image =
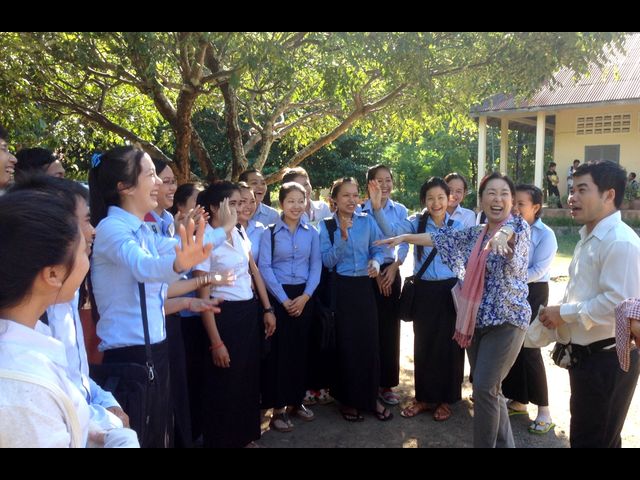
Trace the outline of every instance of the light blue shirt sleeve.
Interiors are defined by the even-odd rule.
[[[104,407],[106,409],[113,407],[120,407],[120,404],[116,400],[112,393],[104,390],[91,379],[89,378],[90,387],[91,403]]]
[[[305,289],[305,293],[310,296],[314,293],[320,282],[322,269],[322,261],[320,253],[320,240],[316,230],[310,225],[310,231],[312,239],[311,248],[311,255],[309,260],[310,264],[309,273],[309,277]]]
[[[268,228],[263,231],[260,243],[260,248],[261,254],[259,258],[259,269],[267,288],[272,295],[276,297],[281,304],[282,304],[289,299],[281,284],[277,280],[272,267],[272,233],[270,228]]]
[[[334,242],[332,246],[326,224],[323,220],[319,224],[320,249],[321,251],[322,262],[327,268],[332,269],[344,258],[347,248],[347,241],[343,240],[339,228],[334,233]],[[337,220],[334,215],[335,222],[337,222]]]
[[[528,277],[527,283],[536,282],[548,282],[550,279],[550,269],[558,248],[557,241],[554,232],[549,228],[539,219],[531,226],[531,246],[529,252],[529,258],[527,275]]]
[[[383,239],[384,237],[374,218],[368,214],[366,217],[370,227],[369,230],[370,234],[369,243],[369,248],[370,258],[377,261],[381,266],[384,262],[385,256],[384,247],[380,245],[374,245],[374,242]]]

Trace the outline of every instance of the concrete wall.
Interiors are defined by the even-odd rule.
[[[585,151],[585,146],[598,145],[620,145],[620,164],[629,171],[635,171],[640,177],[640,104],[632,105],[611,105],[594,108],[570,109],[548,113],[556,115],[556,123],[554,147],[554,160],[557,164],[557,171],[560,178],[559,189],[562,195],[567,195],[566,173],[575,158],[584,161]],[[578,116],[605,114],[621,114],[624,113],[631,113],[631,133],[576,135],[576,120]]]

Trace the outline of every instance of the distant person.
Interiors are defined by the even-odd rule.
[[[552,195],[556,197],[556,199],[558,208],[563,208],[560,198],[560,193],[558,187],[559,179],[556,170],[556,163],[552,161],[549,165],[549,169],[546,173],[547,188],[548,196],[548,201],[550,201]]]
[[[570,447],[590,447],[621,448],[621,432],[640,372],[637,349],[631,352],[629,372],[620,369],[615,348],[615,307],[625,299],[637,296],[640,289],[640,238],[621,218],[619,209],[623,199],[626,177],[624,169],[612,161],[598,161],[581,164],[573,174],[573,191],[568,201],[574,221],[583,225],[569,270],[570,278],[561,304],[544,308],[539,317],[542,324],[553,330],[561,326],[569,331],[572,356],[578,362],[568,368],[571,388],[570,409],[571,413],[570,432]]]
[[[263,202],[268,189],[266,182],[261,172],[255,168],[251,168],[241,173],[239,177],[239,181],[247,183],[254,193],[257,206],[256,212],[253,217],[254,220],[261,223],[266,226],[276,223],[280,216],[279,212],[264,203]]]
[[[573,176],[575,171],[578,167],[580,165],[580,161],[579,159],[575,159],[570,167],[569,167],[567,175],[567,195],[571,194],[571,191],[573,187]]]
[[[14,179],[15,167],[17,160],[9,151],[8,145],[9,137],[8,131],[0,124],[0,196]]]
[[[51,176],[61,178],[65,178],[65,169],[57,156],[49,150],[42,148],[29,148],[18,151],[16,155],[17,161],[16,170],[18,175],[27,172],[39,171]]]
[[[640,185],[636,179],[636,172],[631,172],[628,176],[626,190],[627,193],[626,197],[631,200],[638,198],[639,189]]]
[[[476,214],[471,210],[465,208],[460,205],[468,193],[468,185],[465,178],[460,173],[452,172],[445,176],[444,180],[447,184],[450,191],[449,200],[447,208],[447,212],[450,216],[450,218],[461,223],[465,227],[471,227],[476,225]]]

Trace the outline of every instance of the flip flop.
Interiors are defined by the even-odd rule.
[[[446,421],[451,417],[453,412],[448,404],[440,404],[433,413],[433,417],[435,421]]]
[[[555,427],[555,424],[552,422],[538,421],[534,421],[528,428],[529,433],[541,435],[547,434],[551,429]]]
[[[364,421],[364,418],[357,410],[355,414],[347,411],[342,411],[340,412],[345,420],[351,422],[360,422]]]
[[[393,414],[389,409],[385,407],[382,412],[376,411],[374,412],[377,419],[381,421],[387,421],[392,419],[393,418]]]
[[[528,415],[528,410],[518,410],[508,407],[508,416],[512,416],[523,415]]]
[[[408,405],[408,406],[401,410],[400,415],[405,418],[410,418],[414,417],[419,414],[425,412],[429,412],[434,410],[434,406],[421,402],[414,401]]]

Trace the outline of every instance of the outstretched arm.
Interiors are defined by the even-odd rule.
[[[428,233],[422,233],[420,234],[405,234],[381,240],[379,240],[374,244],[378,245],[383,245],[396,246],[404,242],[409,243],[416,245],[431,247],[433,246],[433,241],[431,235]]]

